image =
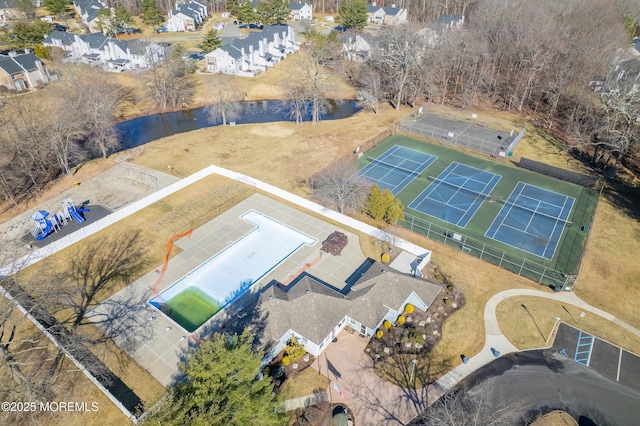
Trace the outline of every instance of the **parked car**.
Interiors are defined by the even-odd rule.
[[[219,31],[224,29],[225,24],[223,22],[219,22],[215,24],[214,29]]]
[[[168,32],[168,30],[166,26],[163,26],[156,29],[156,33],[159,33]]]
[[[248,27],[250,29],[258,29],[262,30],[263,29],[263,25],[261,24],[249,24]]]
[[[199,53],[191,53],[189,57],[189,58],[194,60],[199,61],[203,59],[204,59],[204,55],[203,55]]]
[[[57,31],[66,32],[68,29],[68,27],[64,25],[57,23],[53,22],[52,25],[53,30]]]

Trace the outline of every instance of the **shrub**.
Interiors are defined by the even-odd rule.
[[[450,299],[446,298],[444,300],[445,305],[448,306],[452,306],[453,304],[453,303]]]
[[[294,336],[292,337],[285,348],[285,353],[290,360],[294,362],[299,360],[305,355],[306,351],[303,346],[298,343]]]
[[[391,328],[392,324],[390,321],[386,320],[385,320],[383,324],[384,328],[389,329]]]
[[[457,290],[456,289],[455,285],[451,284],[450,284],[447,286],[447,290],[452,293],[453,293]]]
[[[402,315],[400,315],[397,320],[398,324],[400,325],[404,325],[406,320],[406,318]]]
[[[413,313],[415,308],[414,307],[412,304],[407,304],[405,308],[405,312],[408,314],[412,314]]]
[[[289,365],[291,361],[289,357],[288,356],[284,356],[282,360],[282,364],[286,366],[288,366]]]
[[[425,339],[421,333],[415,330],[412,330],[409,334],[409,340],[416,343],[423,345],[425,344]]]
[[[381,330],[379,330],[376,332],[376,336],[378,339],[382,339],[382,338],[384,334],[385,333]]]
[[[383,220],[388,223],[393,224],[404,218],[404,206],[399,199],[397,199],[389,189],[381,191],[377,185],[373,185],[367,198],[365,204],[365,211],[368,215],[377,220]]]
[[[383,253],[381,256],[381,261],[384,263],[389,263],[390,261],[390,255],[387,253]]]

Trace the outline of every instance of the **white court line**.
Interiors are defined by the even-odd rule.
[[[620,348],[619,352],[619,356],[617,372],[616,381],[619,382],[619,378],[621,366],[622,350],[622,348]]]
[[[515,203],[509,203],[510,205],[504,216],[495,230],[492,236],[488,238],[495,239],[494,237],[499,230],[504,224],[504,222],[515,205]],[[512,193],[508,199],[513,195],[518,187],[518,185],[522,185],[519,192],[517,194],[515,200],[517,200],[523,192],[525,185],[523,182],[518,182]],[[492,228],[498,216],[496,216],[493,221],[489,228],[490,229]],[[509,227],[512,228],[514,227]]]

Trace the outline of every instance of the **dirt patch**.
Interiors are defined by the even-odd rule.
[[[341,413],[345,416],[347,425],[351,426],[355,425],[355,417],[351,409],[347,406],[343,404],[333,404],[327,401],[321,401],[315,405],[308,407],[301,413],[293,424],[293,426],[334,426],[343,423],[337,423],[341,420],[334,420],[335,417]]]

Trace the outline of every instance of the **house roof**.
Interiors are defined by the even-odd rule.
[[[463,19],[463,15],[441,15],[436,19],[435,23],[446,26],[458,23],[459,22]]]
[[[379,6],[371,4],[367,4],[367,10],[369,11],[367,12],[372,14],[377,12],[383,9],[381,6]]]
[[[0,2],[0,9],[15,9],[19,8],[19,5],[17,0],[3,0],[1,1]]]
[[[101,49],[109,40],[109,38],[100,33],[91,33],[93,34],[82,35],[80,38],[86,42],[92,49]]]
[[[289,6],[292,11],[297,11],[302,9],[306,4],[306,3],[301,2],[299,3],[290,3]]]
[[[277,284],[269,286],[261,296],[259,310],[265,320],[263,338],[265,344],[272,340],[278,340],[289,330],[293,330],[318,345],[346,315],[371,328],[375,328],[389,311],[389,306],[393,309],[400,309],[409,296],[414,292],[425,304],[430,305],[441,290],[440,286],[394,271],[376,262],[350,290],[345,296],[309,274],[304,274],[286,289]]]
[[[633,40],[633,46],[637,53],[640,54],[640,38],[636,36]]]
[[[381,8],[383,9],[386,15],[396,16],[397,15],[401,12],[402,9],[395,7],[385,7]]]
[[[14,56],[0,56],[0,66],[7,74],[12,75],[22,73],[25,71],[31,71],[37,69],[36,63],[40,61],[34,54],[31,53],[22,55]]]
[[[53,40],[60,40],[63,45],[70,45],[74,43],[75,39],[74,35],[66,32],[56,31],[52,31],[51,33],[45,36],[44,41],[45,44],[53,44]]]

